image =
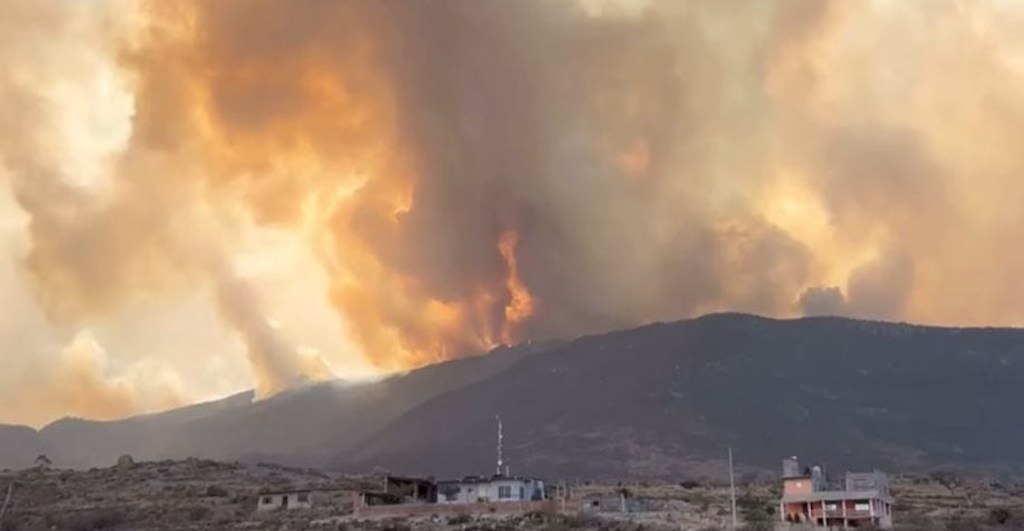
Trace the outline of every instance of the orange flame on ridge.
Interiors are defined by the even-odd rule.
[[[506,288],[509,294],[509,300],[504,309],[505,320],[501,334],[502,342],[507,345],[512,344],[517,327],[534,313],[535,305],[532,294],[519,276],[518,263],[516,255],[519,239],[519,235],[515,230],[509,229],[501,234],[498,244],[498,249],[505,262],[507,270]]]

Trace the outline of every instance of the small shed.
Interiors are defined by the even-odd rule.
[[[290,510],[297,509],[309,509],[313,507],[318,497],[318,492],[311,490],[292,490],[288,491],[281,491],[260,493],[256,511]]]

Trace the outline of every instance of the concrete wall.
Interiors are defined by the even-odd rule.
[[[509,479],[499,480],[483,483],[475,483],[467,482],[458,484],[459,492],[454,495],[454,499],[449,500],[443,492],[438,492],[438,504],[449,504],[453,503],[460,504],[483,502],[498,502],[531,501],[535,490],[540,490],[542,497],[544,489],[543,482],[537,481]],[[500,498],[500,491],[501,487],[508,487],[512,493],[510,498]]]
[[[784,495],[797,494],[809,494],[815,491],[812,478],[803,477],[803,478],[784,479]]]
[[[880,500],[863,500],[851,499],[839,501],[826,501],[823,509],[822,502],[818,501],[810,503],[810,513],[806,502],[788,503],[784,504],[780,520],[801,520],[813,522],[825,516],[830,523],[838,521],[841,525],[844,519],[851,521],[857,520],[862,522],[876,520],[879,528],[886,529],[892,528],[892,516],[886,514],[886,504]],[[865,509],[857,510],[858,501],[869,507]]]
[[[436,516],[447,517],[466,514],[476,516],[519,514],[529,512],[543,512],[558,513],[563,512],[561,500],[544,500],[540,501],[474,503],[420,504],[407,504],[357,507],[354,514],[358,518],[424,517]],[[565,512],[574,512],[578,505],[570,502],[565,504]]]
[[[283,509],[307,509],[313,507],[314,497],[314,493],[287,493],[285,494],[264,494],[260,495],[257,507],[257,511],[267,511]]]

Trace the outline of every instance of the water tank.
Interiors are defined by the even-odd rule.
[[[783,460],[783,478],[788,478],[801,477],[801,476],[798,458],[794,456],[793,457],[787,458]]]

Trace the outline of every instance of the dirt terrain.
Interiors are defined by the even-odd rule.
[[[576,508],[581,497],[626,498],[630,513],[622,514],[615,504],[600,513],[565,516],[547,515],[426,517],[414,519],[365,520],[352,516],[352,492],[375,485],[375,477],[358,478],[314,469],[289,468],[268,464],[228,463],[191,459],[187,460],[134,463],[85,471],[33,469],[15,472],[0,472],[0,505],[11,484],[12,494],[0,526],[0,531],[177,530],[290,530],[311,529],[365,531],[490,531],[588,529],[605,531],[704,530],[728,529],[731,520],[729,488],[704,479],[684,480],[677,483],[632,481],[605,483],[580,483],[573,486]],[[934,529],[961,531],[989,529],[1024,529],[1024,484],[980,478],[965,480],[950,472],[921,476],[894,477],[897,529],[912,531]],[[740,522],[745,529],[772,529],[779,487],[769,478],[744,478],[737,490]],[[310,488],[322,492],[327,500],[311,510],[256,512],[260,492]]]
[[[202,460],[185,460],[141,463],[84,471],[56,470],[34,470],[0,473],[0,487],[5,495],[9,484],[14,485],[10,503],[2,525],[4,530],[52,529],[74,531],[101,529],[164,530],[177,529],[206,530],[231,528],[264,529],[300,528],[321,514],[329,516],[351,512],[351,492],[359,486],[360,481],[317,470],[288,468],[267,464],[253,465]],[[259,492],[305,488],[316,489],[331,493],[330,508],[300,514],[282,513],[261,519],[255,511]]]

